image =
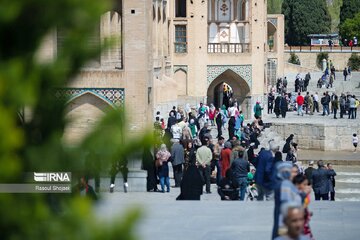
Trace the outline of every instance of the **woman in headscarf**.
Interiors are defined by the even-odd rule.
[[[222,105],[220,113],[221,113],[223,118],[222,121],[223,119],[223,124],[222,124],[224,129],[225,129],[225,125],[228,119],[228,112],[225,105]]]
[[[282,96],[278,95],[275,100],[274,111],[275,114],[277,118],[280,116],[281,112],[280,107],[281,97]]]
[[[286,228],[284,228],[283,218],[280,212],[281,206],[288,202],[295,202],[299,205],[303,204],[302,203],[302,199],[300,195],[298,190],[292,182],[293,175],[292,174],[292,169],[293,165],[289,162],[283,162],[277,165],[277,181],[275,185],[274,191],[275,195],[274,221],[273,231],[272,235],[272,239],[274,239],[280,235],[286,234]]]
[[[290,136],[286,139],[286,143],[284,145],[282,152],[284,153],[288,153],[290,151],[292,142],[293,142],[294,134],[290,134]]]
[[[227,170],[230,166],[231,152],[232,154],[231,148],[232,146],[230,142],[228,140],[224,145],[224,149],[222,149],[221,154],[221,176],[224,177],[226,176],[226,172]]]
[[[158,176],[160,180],[161,190],[161,192],[165,192],[165,184],[167,188],[167,192],[170,192],[170,186],[169,171],[168,162],[171,156],[170,152],[167,149],[165,144],[162,144],[159,151],[157,152],[156,157],[158,159],[156,159],[158,167]]]
[[[215,113],[216,109],[213,104],[210,104],[209,112],[208,112],[210,123],[211,121],[211,126],[215,126],[214,120],[215,118]]]
[[[157,181],[156,172],[155,161],[154,157],[150,148],[146,148],[148,149],[144,149],[142,157],[142,163],[143,169],[147,171],[147,191],[149,192],[154,191],[154,192],[158,191],[157,186]]]
[[[176,199],[177,200],[200,200],[200,196],[201,196],[204,183],[204,181],[198,169],[195,165],[190,165],[186,171],[184,173],[180,186],[181,193],[180,194]]]
[[[196,158],[195,149],[191,140],[187,140],[183,142],[184,152],[184,166],[185,170],[191,165],[195,165],[196,161]]]

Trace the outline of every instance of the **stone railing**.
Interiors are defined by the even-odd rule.
[[[360,47],[351,47],[335,46],[331,47],[327,46],[286,46],[285,48],[285,52],[360,52]]]
[[[208,53],[241,53],[250,52],[250,44],[246,43],[208,43]]]

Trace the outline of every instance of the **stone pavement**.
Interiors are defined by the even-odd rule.
[[[238,201],[228,202],[220,201],[217,193],[203,195],[201,201],[175,201],[175,197],[179,194],[179,189],[171,189],[171,193],[121,193],[117,192],[112,194],[108,193],[103,194],[102,200],[96,208],[96,213],[99,218],[105,220],[104,224],[114,218],[121,218],[125,212],[132,208],[141,209],[143,214],[136,227],[136,232],[140,240],[182,240],[186,239],[197,240],[215,240],[219,239],[226,240],[240,239],[257,240],[270,239],[273,220],[273,202],[242,202]],[[360,221],[360,203],[356,202],[311,202],[310,209],[314,214],[311,223],[312,230],[317,240],[326,239],[359,239],[360,233],[360,228],[357,226]]]
[[[334,165],[360,165],[360,151],[355,152],[351,151],[328,151],[306,150],[301,150],[301,149],[297,152],[298,160],[305,163],[306,163],[310,160],[314,160],[315,161],[319,160],[323,160],[326,162],[330,162]]]

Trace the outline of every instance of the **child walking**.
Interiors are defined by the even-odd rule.
[[[357,150],[358,140],[357,134],[355,133],[354,133],[352,138],[352,142],[354,147],[354,152],[358,151]]]

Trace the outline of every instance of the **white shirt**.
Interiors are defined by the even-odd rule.
[[[314,101],[318,102],[319,100],[319,98],[317,94],[314,94],[313,97],[314,97]]]
[[[358,137],[356,136],[355,138],[353,135],[352,140],[353,143],[358,143]]]
[[[180,139],[182,135],[182,128],[177,124],[176,124],[171,127],[171,131],[173,135],[173,138],[176,139]]]
[[[234,107],[229,107],[228,109],[230,116],[231,117],[235,117],[236,113],[236,108]]]

